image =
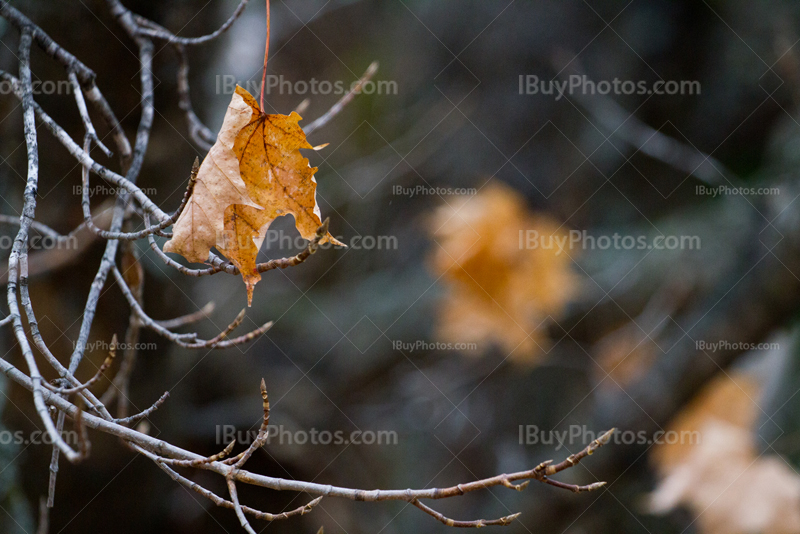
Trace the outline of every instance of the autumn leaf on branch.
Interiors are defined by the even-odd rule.
[[[280,216],[293,215],[296,227],[304,239],[313,241],[322,224],[320,210],[316,200],[315,169],[301,153],[299,149],[313,149],[298,122],[303,119],[296,111],[288,115],[264,113],[264,91],[269,53],[270,29],[270,2],[266,1],[266,23],[267,33],[259,104],[251,94],[240,86],[236,87],[217,140],[200,167],[189,203],[174,225],[172,239],[165,244],[164,251],[182,254],[187,260],[198,263],[208,262],[210,248],[215,247],[239,269],[247,288],[248,306],[252,304],[253,288],[261,278],[256,261],[266,233],[271,223]],[[328,233],[319,242],[345,246]]]
[[[249,196],[259,207],[243,204],[234,204],[225,209],[223,239],[217,243],[217,248],[240,269],[248,292],[248,303],[251,303],[253,287],[261,278],[256,268],[256,258],[270,224],[278,217],[290,214],[294,216],[296,228],[304,239],[312,240],[322,223],[316,193],[315,167],[310,167],[309,160],[301,155],[299,148],[312,149],[299,123],[301,116],[293,111],[289,116],[263,113],[255,99],[243,88],[237,87],[235,94],[243,98],[251,112],[250,119],[237,135],[233,150],[240,163],[239,168]],[[344,245],[329,234],[320,242],[331,242],[338,245]]]
[[[302,118],[294,111],[290,116],[263,113],[255,99],[244,89],[237,86],[217,141],[200,167],[196,186],[188,205],[175,225],[173,238],[163,247],[165,251],[179,253],[192,262],[206,262],[211,247],[215,247],[239,268],[247,289],[249,306],[252,302],[253,287],[261,278],[256,266],[257,256],[269,226],[277,217],[291,214],[302,237],[310,241],[314,239],[318,228],[322,225],[320,210],[316,200],[316,170],[300,152],[300,148],[313,149],[298,123]],[[329,234],[321,241],[343,245]]]

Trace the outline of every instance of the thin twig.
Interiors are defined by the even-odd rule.
[[[115,333],[112,338],[109,354],[99,368],[93,377],[83,384],[70,388],[57,387],[43,382],[43,385],[53,392],[65,395],[76,393],[84,390],[90,387],[102,377],[107,369],[111,366],[116,355],[117,338]]]
[[[130,289],[116,266],[113,266],[113,272],[114,276],[123,294],[133,310],[145,326],[182,347],[193,349],[213,348],[218,349],[227,348],[248,342],[264,333],[273,325],[271,321],[246,334],[232,339],[223,340],[218,336],[210,340],[199,340],[196,333],[177,334],[163,327],[145,313],[141,306],[136,300]],[[234,320],[234,327],[238,326],[237,320]],[[228,329],[222,332],[227,336]]]
[[[246,309],[242,309],[232,322],[221,332],[213,338],[203,343],[201,348],[213,348],[221,342],[234,330],[241,324],[245,316]]]
[[[237,457],[239,459],[234,463],[234,468],[239,469],[243,467],[245,463],[249,460],[253,453],[264,446],[268,437],[268,429],[270,414],[270,406],[265,381],[262,377],[260,386],[262,399],[263,411],[262,423],[256,438],[244,452]]]
[[[48,226],[36,221],[32,221],[30,227],[42,234],[57,240],[67,238]],[[20,222],[20,217],[0,214],[0,223],[10,224],[19,226]]]
[[[162,462],[172,466],[183,467],[198,467],[204,464],[224,460],[232,451],[237,441],[233,440],[221,452],[206,458],[202,458],[197,460],[180,460],[164,458],[159,459],[159,462]]]
[[[80,147],[35,101],[33,107],[38,119],[56,138],[79,163],[90,167],[91,172],[131,194],[136,201],[147,211],[152,214],[160,221],[166,220],[169,216],[156,206],[148,196],[132,181],[116,173],[94,161],[89,154]],[[4,71],[0,71],[0,78],[9,82],[15,95],[20,99],[22,95],[18,79]]]
[[[83,421],[83,402],[78,402],[78,410],[74,419],[74,423],[78,436],[78,448],[80,459],[84,459],[89,456],[90,444],[86,427]]]
[[[178,37],[164,29],[143,28],[141,25],[146,25],[150,26],[155,23],[138,15],[133,17],[140,26],[137,30],[138,35],[164,40],[170,43],[179,43],[183,45],[195,45],[202,44],[215,39],[227,31],[243,12],[249,0],[242,0],[233,13],[225,23],[218,29],[212,33],[204,36],[191,38]]]
[[[199,169],[199,159],[195,157],[188,184],[180,205],[172,215],[153,226],[148,225],[145,229],[135,232],[128,232],[108,231],[98,228],[93,222],[91,213],[89,193],[89,166],[82,166],[82,205],[84,220],[84,225],[97,235],[105,239],[110,239],[122,241],[134,241],[159,232],[175,223],[185,208],[194,189]],[[83,150],[88,153],[90,138],[86,135]]]
[[[267,262],[258,264],[256,267],[259,273],[279,268],[282,269],[298,265],[306,260],[310,256],[315,253],[318,248],[320,241],[328,235],[329,222],[329,218],[326,218],[322,225],[318,228],[314,239],[310,241],[305,250],[293,257],[271,260]]]
[[[202,320],[208,318],[215,308],[215,303],[211,301],[198,311],[172,319],[167,320],[155,321],[161,326],[168,329],[172,329],[194,323]]]
[[[129,166],[132,156],[131,148],[118,120],[107,101],[95,84],[96,74],[73,55],[55,42],[48,34],[4,0],[0,0],[0,15],[18,29],[31,32],[36,43],[46,54],[56,60],[69,72],[75,72],[85,94],[86,98],[99,113],[111,131],[119,154],[120,162],[125,169]]]
[[[226,478],[226,481],[231,499],[233,503],[235,512],[240,522],[240,524],[248,534],[256,534],[245,515],[238,498],[238,493],[236,488],[236,484],[233,478]]]
[[[216,140],[216,136],[199,118],[194,111],[191,101],[189,79],[189,67],[188,54],[185,45],[177,41],[171,41],[178,57],[179,65],[176,73],[179,108],[185,112],[190,137],[204,150],[208,151]],[[154,22],[137,15],[135,17],[138,24],[165,35],[171,35],[168,30]]]
[[[427,513],[446,525],[451,527],[466,528],[481,528],[481,527],[497,525],[505,526],[510,524],[522,514],[517,513],[492,520],[486,520],[482,519],[469,521],[464,521],[454,520],[447,517],[416,499],[410,501],[413,505]]]
[[[169,398],[169,392],[165,392],[154,404],[145,410],[137,414],[121,419],[114,419],[114,423],[124,426],[135,424],[142,419],[147,418],[163,404]]]
[[[189,66],[188,55],[184,45],[176,43],[175,47],[179,60],[179,65],[177,73],[177,88],[179,99],[179,108],[183,110],[186,116],[188,127],[190,137],[202,148],[208,152],[217,138],[214,134],[199,118],[194,111],[191,101],[189,81]]]
[[[84,99],[83,92],[75,72],[71,69],[68,73],[68,77],[71,84],[76,103],[85,129],[85,135],[97,146],[102,150],[107,157],[111,157],[113,154],[102,142],[98,137],[96,131],[89,115],[87,107]],[[88,148],[84,149],[88,152]]]
[[[166,473],[175,481],[187,488],[196,492],[212,501],[215,505],[232,510],[234,509],[234,503],[224,499],[207,489],[191,481],[179,474],[168,466],[165,459],[158,457],[151,453],[142,449],[136,449],[140,452],[152,460]],[[324,498],[318,497],[308,503],[293,510],[276,514],[264,512],[242,505],[243,512],[258,519],[270,522],[277,520],[281,520],[304,515],[312,511],[315,506]]]
[[[365,83],[374,75],[378,68],[378,61],[373,61],[354,87],[346,94],[333,106],[324,114],[308,125],[304,128],[304,132],[308,135],[328,123],[334,117],[358,94]]]

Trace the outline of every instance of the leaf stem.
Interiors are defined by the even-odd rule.
[[[270,32],[270,0],[266,0],[266,27],[267,31],[266,36],[266,44],[265,49],[260,96],[260,101],[259,101],[262,114],[264,114],[264,90],[266,79],[267,65],[269,52]]]

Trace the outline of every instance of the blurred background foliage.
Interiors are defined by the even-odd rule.
[[[511,532],[800,532],[797,522],[770,508],[800,506],[798,419],[795,288],[775,277],[773,289],[792,301],[773,316],[754,289],[752,310],[713,299],[726,297],[779,242],[793,243],[799,136],[796,109],[800,67],[796,47],[800,4],[788,1],[574,1],[289,0],[273,3],[270,73],[290,80],[356,80],[373,60],[381,61],[376,80],[397,81],[397,95],[362,95],[309,141],[330,147],[308,155],[317,172],[319,203],[336,236],[396,236],[398,247],[390,250],[323,249],[297,269],[265,273],[246,319],[252,327],[274,319],[273,329],[249,346],[206,354],[179,349],[145,331],[130,394],[134,408],[143,409],[168,390],[171,399],[151,417],[151,434],[202,454],[219,452],[218,425],[254,430],[260,422],[259,378],[266,377],[274,422],[288,429],[396,431],[397,446],[271,444],[249,467],[265,474],[368,489],[445,486],[565,457],[583,446],[553,443],[520,445],[520,425],[563,431],[576,424],[598,433],[616,418],[596,407],[638,381],[706,314],[736,334],[741,315],[758,314],[761,340],[773,340],[780,348],[730,359],[734,369],[715,370],[725,387],[709,381],[662,403],[668,407],[694,399],[697,418],[654,415],[659,427],[701,429],[718,448],[657,456],[649,445],[613,444],[562,478],[575,484],[609,479],[608,491],[573,496],[539,484],[519,493],[500,488],[440,504],[442,513],[464,519],[524,512]],[[93,434],[92,456],[78,467],[61,463],[52,532],[234,532],[239,528],[233,514],[200,500],[108,436]],[[612,100],[643,123],[725,165],[719,183],[782,187],[776,198],[697,196],[698,177],[650,157],[599,122],[591,109],[608,109],[608,100],[519,94],[521,74],[549,80],[580,68],[593,80],[699,80],[703,91],[696,95],[617,95]],[[99,0],[11,2],[98,73],[98,82],[131,136],[138,123],[137,63],[133,49]],[[217,41],[191,49],[192,102],[202,120],[216,132],[231,96],[216,91],[222,75],[244,82],[259,80],[264,40],[264,5],[254,0],[233,28]],[[193,158],[204,154],[190,142],[176,93],[174,52],[160,44],[155,60],[157,115],[140,184],[164,210],[178,206]],[[246,303],[239,277],[183,278],[156,259],[143,245],[145,307],[154,318],[167,319],[216,303],[212,317],[197,327],[202,336],[213,337]],[[89,241],[79,259],[31,281],[43,335],[60,355],[69,353],[102,245]],[[328,499],[310,516],[263,526],[262,532],[406,532],[443,532],[445,527],[403,503],[366,504]],[[49,447],[0,445],[0,531],[31,532],[39,497],[46,492]],[[606,235],[698,235],[701,250],[591,250],[530,260],[544,251],[519,250],[519,230]],[[64,234],[80,223],[80,170],[49,134],[42,133],[41,220]],[[209,33],[227,19],[237,2],[126,0],[127,7],[184,36]],[[13,214],[20,208],[25,158],[18,101],[0,97],[0,213]],[[91,340],[102,341],[124,333],[129,313],[116,286],[107,286]],[[2,428],[32,432],[36,422],[27,392],[3,383]],[[70,95],[39,95],[36,100],[77,139],[83,130]],[[306,497],[242,488],[241,498],[273,513],[296,505]],[[419,186],[479,189],[475,199],[444,195],[398,196],[393,188]],[[14,73],[17,33],[0,22],[0,67]],[[691,478],[716,463],[742,472],[725,482],[705,487]],[[39,80],[64,79],[60,68],[37,50],[32,69]],[[308,95],[270,93],[268,109],[287,114]],[[396,349],[397,343],[476,343],[470,350]],[[336,95],[311,96],[306,123],[331,107]],[[716,409],[717,394],[749,411],[734,419]],[[4,357],[20,361],[9,329],[0,332]],[[751,478],[754,459],[771,462],[775,477]],[[264,258],[284,257],[295,251],[264,246]],[[730,373],[755,385],[730,389]],[[273,227],[295,236],[292,221],[277,221]],[[724,424],[729,433],[713,434],[704,424]],[[98,349],[89,358],[98,363],[106,356]],[[219,484],[197,472],[197,482]],[[505,332],[502,313],[512,308]],[[107,196],[92,198],[95,209]]]

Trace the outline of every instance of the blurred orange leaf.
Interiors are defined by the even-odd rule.
[[[535,361],[547,344],[545,328],[550,321],[559,317],[565,306],[579,289],[579,278],[569,269],[572,260],[569,254],[557,248],[545,247],[530,248],[521,244],[520,234],[534,229],[542,236],[566,237],[566,233],[557,222],[544,215],[531,213],[521,195],[505,185],[491,183],[480,190],[479,194],[451,199],[438,209],[430,222],[430,232],[437,245],[430,256],[431,269],[448,283],[448,291],[439,307],[438,337],[447,342],[455,343],[498,344],[519,361]]]
[[[682,505],[687,506],[695,515],[703,534],[746,534],[760,532],[783,534],[800,534],[800,476],[777,455],[759,455],[755,447],[753,429],[759,412],[756,401],[761,385],[750,375],[734,374],[719,377],[685,409],[676,418],[669,430],[678,442],[658,445],[651,456],[662,479],[649,501],[649,509],[655,513],[663,513]]]

